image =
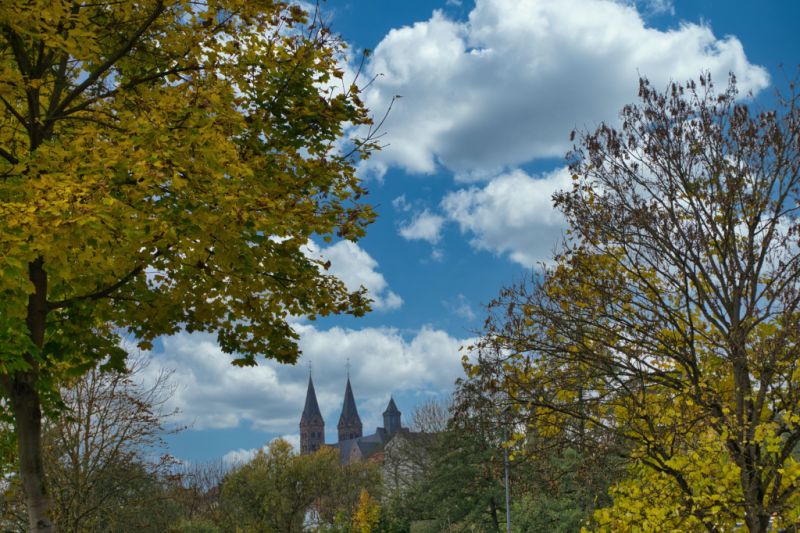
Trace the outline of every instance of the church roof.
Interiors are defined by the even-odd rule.
[[[346,387],[345,395],[342,410],[339,421],[339,426],[350,426],[355,424],[360,425],[361,421],[357,409],[350,381],[348,376]]]
[[[390,397],[390,401],[386,409],[383,414],[388,415],[397,415],[401,414],[394,401],[392,397]]]
[[[348,464],[354,460],[358,460],[367,459],[377,452],[382,450],[384,446],[392,436],[383,433],[377,432],[371,435],[340,441],[332,446],[339,449],[341,464]]]
[[[309,380],[308,387],[304,409],[301,418],[301,423],[309,422],[316,417],[322,418],[311,376],[309,376]]]

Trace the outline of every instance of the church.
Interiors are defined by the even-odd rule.
[[[375,433],[364,436],[361,422],[354,397],[350,380],[348,375],[342,409],[337,426],[338,434],[338,443],[328,445],[339,449],[341,464],[348,464],[377,457],[396,434],[409,432],[401,424],[401,414],[392,397],[383,413],[384,426],[377,428]],[[312,379],[310,375],[304,409],[300,421],[300,446],[302,454],[313,453],[325,445],[325,423],[319,408]]]

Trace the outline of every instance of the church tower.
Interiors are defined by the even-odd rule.
[[[383,412],[384,428],[387,433],[391,435],[397,432],[401,429],[401,413],[398,409],[392,397],[385,411]]]
[[[349,377],[348,375],[344,400],[341,415],[337,426],[338,432],[338,442],[362,437],[362,423],[359,416],[353,394]]]
[[[300,440],[301,454],[307,454],[312,453],[320,449],[324,444],[324,421],[319,408],[312,379],[309,374],[309,379],[306,400],[300,423]]]

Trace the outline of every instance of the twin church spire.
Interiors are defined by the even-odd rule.
[[[311,375],[309,375],[308,387],[304,409],[300,421],[300,446],[302,454],[313,453],[325,445],[325,437],[324,422],[317,399],[313,382]],[[357,408],[348,372],[345,393],[341,412],[337,426],[339,443],[354,439],[361,439],[363,435],[363,426]],[[384,428],[378,429],[388,436],[401,430],[401,414],[391,397],[387,409],[383,414]]]

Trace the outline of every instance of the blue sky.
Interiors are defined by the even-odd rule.
[[[421,2],[377,2],[373,0],[330,0],[322,6],[333,29],[349,43],[355,59],[365,47],[374,51],[365,68],[376,79],[364,97],[377,117],[384,113],[393,95],[401,95],[384,126],[386,147],[360,169],[379,217],[362,241],[312,246],[310,253],[330,258],[333,270],[352,286],[365,285],[375,300],[375,311],[363,318],[337,317],[297,324],[304,356],[296,367],[266,362],[257,368],[241,369],[230,366],[210,335],[180,334],[160,340],[153,351],[149,372],[172,368],[176,392],[170,405],[182,411],[174,421],[192,427],[169,439],[170,451],[182,460],[241,459],[279,435],[296,441],[308,374],[307,362],[312,361],[319,403],[325,417],[328,442],[333,442],[344,391],[346,361],[366,433],[373,431],[392,393],[407,423],[415,405],[428,398],[446,396],[461,373],[459,348],[476,335],[483,321],[483,306],[505,285],[525,275],[550,256],[564,228],[561,219],[550,207],[550,195],[569,180],[562,164],[570,130],[591,128],[601,121],[614,121],[620,106],[635,100],[639,73],[662,87],[671,79],[685,80],[707,69],[720,84],[734,71],[742,88],[754,92],[757,105],[770,105],[774,88],[785,88],[800,62],[800,41],[796,32],[800,3],[793,0],[752,1],[736,0],[637,1],[589,0],[500,0]]]

